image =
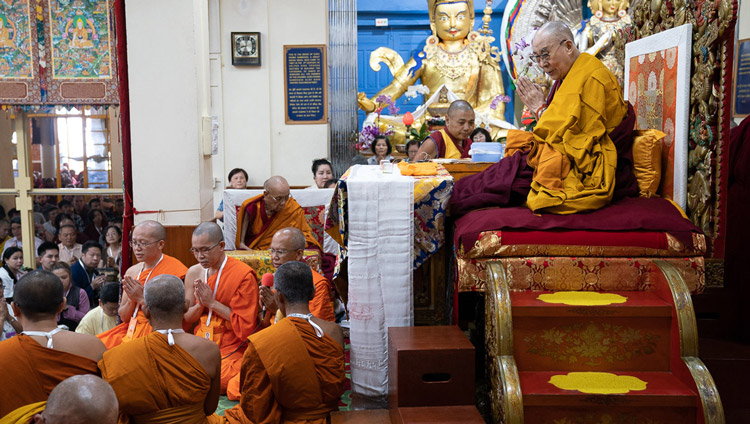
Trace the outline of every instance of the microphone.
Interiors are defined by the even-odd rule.
[[[271,273],[266,273],[262,276],[261,281],[261,285],[265,286],[266,287],[273,288],[274,282],[274,275]]]

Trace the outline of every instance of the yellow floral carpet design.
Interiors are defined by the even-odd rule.
[[[603,306],[624,303],[627,301],[627,297],[611,293],[588,292],[580,291],[560,291],[553,293],[539,295],[537,299],[545,303],[562,304],[573,306]]]
[[[567,390],[575,390],[589,394],[623,394],[633,391],[641,391],[646,389],[647,382],[632,376],[615,375],[611,373],[597,372],[571,372],[567,374],[551,376],[549,383],[560,389]]]

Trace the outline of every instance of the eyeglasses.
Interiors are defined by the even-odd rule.
[[[287,250],[281,249],[270,249],[270,255],[273,256],[284,256],[289,253],[298,250],[303,250],[301,249],[291,249]]]
[[[162,240],[157,240],[153,242],[147,242],[137,241],[131,240],[129,243],[132,248],[144,248],[159,242]]]
[[[270,195],[267,197],[277,202],[286,202],[290,197],[291,199],[291,194],[289,194],[285,196],[277,196],[279,197],[271,196]]]
[[[217,246],[222,242],[220,241],[210,247],[192,248],[188,250],[195,255],[203,254],[205,255],[206,254]]]
[[[548,63],[550,56],[555,52],[547,52],[549,53],[537,54],[533,54],[529,56],[530,59],[536,63],[539,64],[543,62]],[[560,41],[560,42],[554,50],[556,51],[559,47],[561,45],[567,40],[564,39]]]

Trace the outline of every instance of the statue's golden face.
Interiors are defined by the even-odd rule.
[[[471,11],[466,2],[460,1],[453,3],[446,3],[438,5],[435,10],[434,18],[434,22],[436,34],[441,40],[446,41],[462,40],[466,38],[472,29]]]
[[[621,1],[619,0],[601,0],[601,10],[605,16],[615,16],[619,9]]]

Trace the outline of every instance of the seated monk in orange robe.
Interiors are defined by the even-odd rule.
[[[249,250],[265,250],[269,248],[273,235],[279,230],[286,227],[294,227],[300,229],[305,235],[307,247],[323,251],[320,245],[315,238],[309,225],[305,219],[304,212],[300,205],[290,196],[290,188],[288,183],[283,177],[275,176],[268,179],[264,184],[264,193],[247,200],[243,203],[238,212],[237,221],[238,232],[235,245],[238,249]]]
[[[221,371],[221,391],[225,392],[229,380],[239,373],[242,356],[246,348],[246,338],[261,327],[258,324],[258,282],[255,271],[247,265],[240,261],[225,255],[222,229],[214,222],[203,222],[195,229],[192,236],[192,251],[199,263],[191,267],[186,274],[185,290],[189,308],[184,317],[185,322],[190,325],[199,321],[194,331],[197,336],[212,340],[220,347],[222,360]]]
[[[213,414],[218,404],[220,379],[220,355],[218,346],[213,342],[186,333],[182,328],[182,319],[186,308],[184,286],[179,278],[169,275],[156,276],[145,288],[143,310],[155,332],[121,345],[105,353],[99,364],[104,380],[111,384],[118,398],[120,414],[119,422],[123,424],[131,422],[144,423],[210,423],[206,417]]]
[[[224,412],[226,423],[296,423],[327,424],[331,411],[337,410],[345,379],[344,364],[343,335],[339,326],[332,322],[322,320],[310,314],[308,305],[313,296],[314,287],[309,266],[300,262],[288,262],[277,270],[274,281],[276,301],[281,311],[286,317],[274,325],[251,336],[248,348],[243,358],[241,376],[241,404]]]
[[[121,301],[118,311],[122,323],[107,331],[97,335],[109,349],[136,338],[142,337],[152,332],[152,328],[140,309],[143,303],[143,288],[151,279],[159,275],[169,274],[184,280],[187,269],[179,260],[162,253],[165,244],[166,232],[163,226],[155,221],[144,221],[136,226],[133,231],[131,244],[136,258],[139,262],[128,269],[125,274],[122,281],[123,289]]]
[[[277,269],[285,263],[292,261],[298,261],[302,262],[305,240],[303,233],[298,229],[290,227],[280,230],[274,235],[271,245],[271,256],[273,265]],[[331,295],[331,283],[322,275],[311,269],[315,291],[313,298],[308,304],[309,310],[315,317],[328,321],[334,321],[335,317]],[[260,325],[261,329],[268,327],[276,316],[277,306],[275,302],[271,288],[266,286],[260,286],[261,303],[266,309],[264,320]],[[238,374],[229,381],[226,391],[229,400],[240,400],[240,375]]]
[[[6,422],[1,418],[17,410],[25,409],[36,403],[45,401],[57,384],[71,376],[85,374],[98,374],[96,363],[105,351],[105,347],[95,336],[57,329],[57,316],[65,307],[64,290],[60,279],[48,271],[36,270],[24,276],[15,286],[12,306],[15,315],[25,330],[20,334],[0,343],[0,362],[2,366],[0,390],[0,422]]]

